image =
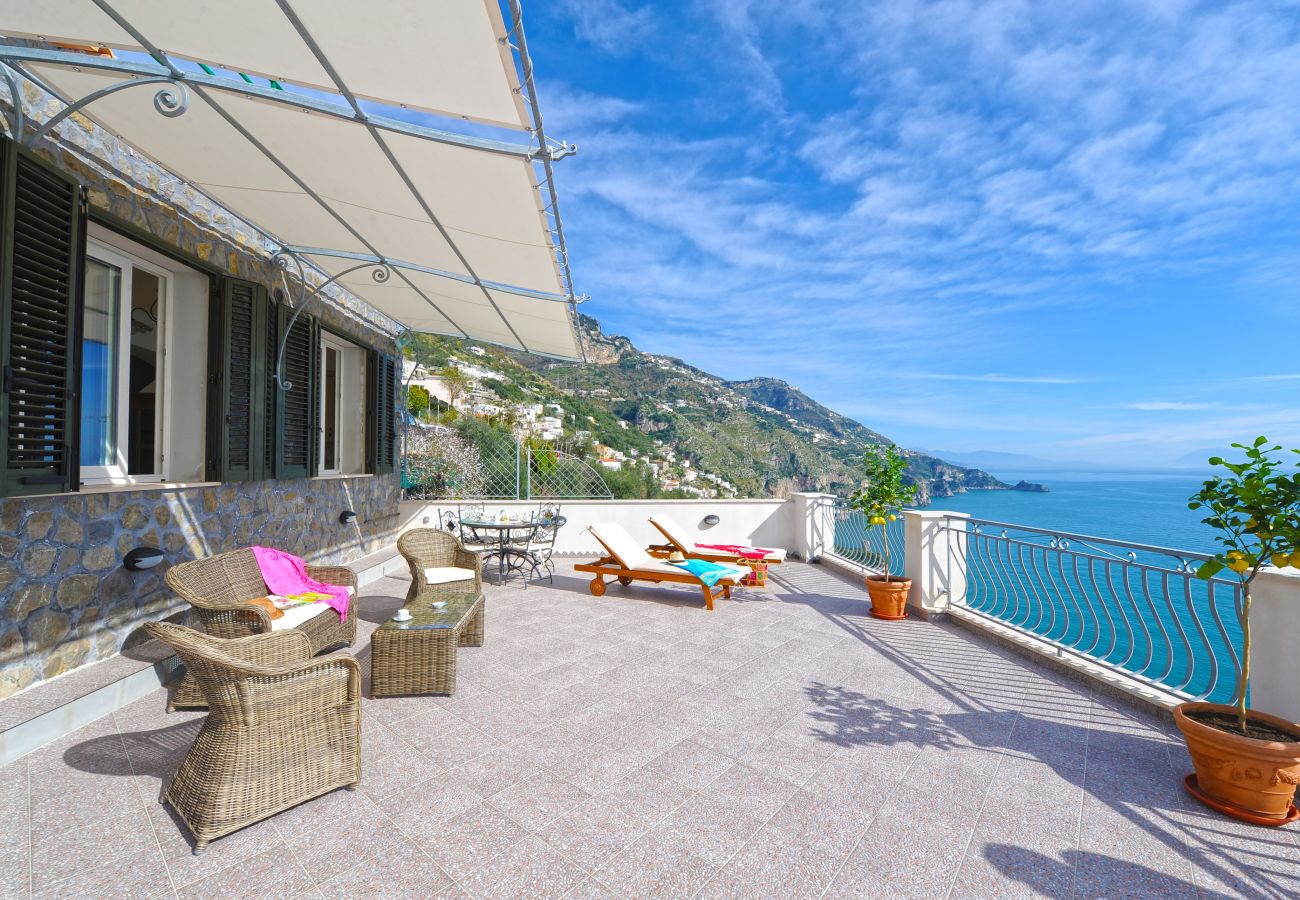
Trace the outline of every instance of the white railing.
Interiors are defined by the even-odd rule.
[[[961,566],[965,592],[951,601],[1015,629],[1182,697],[1224,701],[1234,695],[1241,669],[1241,591],[1237,581],[1198,579],[1196,569],[1209,557],[1205,554],[979,519],[951,517],[940,526],[948,533],[946,567]]]

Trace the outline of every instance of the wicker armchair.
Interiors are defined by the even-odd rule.
[[[472,570],[474,586],[481,591],[482,581],[482,560],[478,555],[465,549],[460,540],[453,534],[438,529],[422,528],[407,531],[398,538],[397,547],[400,554],[406,561],[411,573],[411,584],[406,598],[409,603],[430,586],[426,574],[427,569],[453,567]]]
[[[211,841],[339,787],[354,787],[360,782],[360,669],[356,660],[344,652],[313,658],[309,638],[294,629],[233,639],[214,638],[196,630],[162,621],[144,626],[151,635],[174,648],[205,695],[210,710],[189,753],[162,790],[159,801],[170,804],[195,837],[194,854],[201,853]]]
[[[251,605],[247,601],[266,596],[267,590],[254,554],[249,548],[180,563],[167,571],[165,579],[170,588],[191,604],[206,633],[214,637],[230,639],[272,632],[271,620],[264,609]],[[294,628],[308,638],[313,654],[341,645],[351,645],[356,639],[357,577],[353,571],[345,567],[307,565],[306,574],[319,581],[352,588],[352,598],[346,618],[341,620],[334,610],[328,609]],[[188,673],[173,694],[169,707],[204,707],[207,701]]]

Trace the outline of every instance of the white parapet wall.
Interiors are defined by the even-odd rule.
[[[1290,568],[1262,570],[1253,583],[1251,624],[1252,642],[1251,665],[1252,672],[1250,704],[1254,709],[1300,723],[1300,569]]]
[[[801,558],[820,555],[827,538],[830,505],[821,494],[800,494],[788,499],[690,500],[556,500],[567,522],[557,535],[556,554],[596,555],[600,548],[586,528],[596,522],[615,522],[622,526],[643,545],[663,544],[663,536],[648,521],[652,515],[667,513],[699,543],[742,543],[760,547],[783,548]],[[401,503],[401,530],[437,526],[439,511],[456,511],[455,501],[432,502],[408,501]],[[487,515],[525,515],[538,509],[540,501],[486,500],[481,502]],[[703,521],[711,515],[719,519],[714,526]]]

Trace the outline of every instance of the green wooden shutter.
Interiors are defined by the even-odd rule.
[[[279,315],[280,303],[268,301],[262,315],[264,336],[263,353],[262,408],[264,412],[261,423],[261,479],[276,478],[279,452],[279,436],[281,432],[279,421],[280,392],[276,378],[277,357],[279,346]],[[278,301],[283,295],[277,290],[274,298]]]
[[[221,341],[223,384],[221,394],[222,409],[220,426],[223,465],[219,479],[226,482],[251,480],[261,477],[264,410],[265,306],[267,302],[265,290],[256,284],[228,277],[223,284]]]
[[[399,418],[397,409],[400,371],[397,358],[373,350],[369,355],[367,377],[368,388],[367,443],[367,470],[376,474],[385,474],[393,472],[396,464]]]
[[[79,399],[81,314],[85,244],[85,210],[79,183],[8,139],[0,142],[0,371],[3,381],[0,391],[0,493],[8,496],[76,490],[79,479]]]
[[[290,328],[293,311],[281,305],[278,312],[279,325],[278,334],[284,345],[282,370],[283,378],[291,384],[290,390],[278,390],[278,449],[276,475],[280,478],[308,477],[316,472],[317,442],[317,349],[319,341],[316,323],[310,315],[300,315]]]

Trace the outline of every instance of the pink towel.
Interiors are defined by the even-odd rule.
[[[310,592],[328,594],[328,599],[322,601],[338,612],[342,621],[346,619],[349,603],[349,594],[345,587],[321,583],[306,575],[304,560],[283,551],[254,545],[252,549],[268,591],[274,595],[286,596]]]
[[[764,558],[774,551],[760,548],[756,548],[739,545],[714,545],[697,543],[696,547],[700,549],[720,551],[747,559],[755,560]]]

